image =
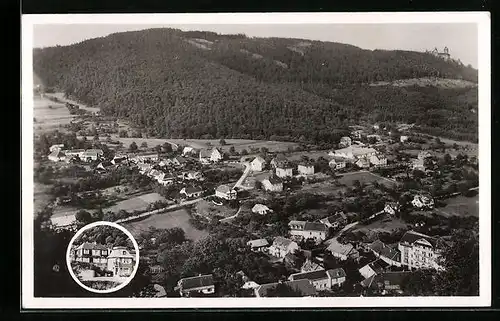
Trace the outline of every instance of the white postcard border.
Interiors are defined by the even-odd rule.
[[[48,309],[114,308],[119,309],[143,308],[297,308],[330,307],[470,307],[490,306],[491,302],[491,164],[491,97],[490,16],[488,12],[417,12],[413,13],[229,13],[207,14],[93,14],[23,15],[22,20],[22,214],[22,307],[26,309]],[[479,53],[478,57],[479,83],[479,163],[480,189],[479,223],[480,255],[480,295],[472,297],[346,297],[324,298],[133,298],[34,298],[33,283],[34,279],[33,252],[33,83],[32,59],[33,25],[39,24],[144,24],[166,24],[188,24],[319,24],[422,23],[478,23]]]

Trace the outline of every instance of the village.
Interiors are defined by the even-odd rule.
[[[133,137],[129,146],[114,142],[109,133],[116,133],[118,139],[125,136],[105,120],[86,126],[92,129],[96,139],[88,140],[86,135],[59,134],[60,141],[54,141],[47,154],[37,160],[39,180],[51,181],[53,198],[50,221],[55,229],[75,229],[77,225],[97,218],[122,224],[136,236],[151,228],[183,228],[189,238],[197,241],[210,233],[203,227],[209,224],[227,225],[253,236],[246,241],[249,249],[284,269],[283,277],[270,283],[259,284],[240,271],[244,282],[243,289],[255,297],[272,296],[283,284],[303,296],[336,296],[357,293],[377,295],[404,295],[402,284],[413,271],[421,269],[443,269],[440,259],[441,252],[454,244],[449,234],[450,226],[468,229],[478,218],[478,159],[472,146],[444,142],[437,138],[413,132],[411,125],[403,124],[393,127],[377,124],[355,126],[335,144],[335,148],[323,150],[308,146],[291,146],[284,143],[285,149],[261,147],[236,148],[230,139],[206,143],[203,148],[187,140],[166,140],[151,148],[145,143],[137,145]],[[217,283],[211,274],[199,274],[179,279],[174,290],[181,296],[217,295]],[[160,274],[164,271],[155,258],[158,251],[141,250],[141,258],[148,262],[151,275]],[[52,177],[72,172],[72,178],[54,183]],[[73,110],[79,108],[69,103],[66,108]],[[96,114],[93,119],[103,118]]]

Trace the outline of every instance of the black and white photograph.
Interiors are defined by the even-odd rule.
[[[490,304],[490,60],[489,15],[480,13],[434,13],[340,14],[295,14],[24,15],[23,20],[23,234],[23,306],[41,308],[156,308],[265,307],[271,299],[276,307],[486,306]],[[101,296],[99,302],[84,300]]]
[[[137,268],[138,257],[133,240],[122,229],[104,223],[96,222],[95,224],[87,225],[80,232],[75,234],[72,241],[68,247],[67,256],[67,264],[69,265],[72,276],[79,285],[92,292],[101,293],[107,293],[116,291],[120,288],[125,286],[133,277]]]

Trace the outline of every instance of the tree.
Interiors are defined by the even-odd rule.
[[[226,142],[224,138],[222,138],[219,140],[219,144],[222,146],[226,145]]]
[[[122,138],[126,138],[128,137],[128,133],[127,131],[122,129],[122,130],[119,131],[119,137]]]
[[[138,147],[136,143],[135,142],[135,141],[131,143],[129,147],[129,151],[133,152],[138,150]]]
[[[229,152],[231,155],[235,155],[236,153],[235,148],[236,147],[232,146],[229,148]]]
[[[172,145],[170,143],[166,142],[162,145],[162,147],[163,151],[168,153],[171,152],[172,152]]]
[[[297,289],[292,288],[291,286],[285,283],[281,282],[279,282],[276,286],[267,290],[267,292],[266,296],[269,297],[300,297],[303,295],[301,291]]]
[[[146,141],[145,141],[141,143],[141,148],[145,148],[144,149],[148,148],[148,145]]]
[[[261,153],[265,155],[268,153],[268,148],[267,148],[263,146],[262,148],[261,146]]]
[[[450,154],[446,153],[443,157],[444,163],[447,164],[451,164],[452,160]]]
[[[83,210],[80,210],[76,213],[75,217],[77,221],[82,223],[85,224],[91,223],[93,220],[91,213],[87,211]]]
[[[162,149],[161,144],[160,146],[159,144],[155,146],[154,149],[156,152],[160,153]]]
[[[241,152],[241,155],[248,155],[248,151],[245,149],[244,148]]]

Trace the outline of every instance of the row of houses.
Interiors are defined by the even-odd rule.
[[[51,146],[50,150],[51,150],[50,154],[47,156],[50,161],[56,162],[60,162],[64,161],[69,163],[69,162],[78,160],[86,162],[96,161],[102,158],[104,153],[101,149],[81,149],[67,150],[61,149],[65,146],[63,144],[60,144]]]
[[[126,277],[132,274],[135,264],[135,253],[122,246],[120,246],[109,248],[103,244],[86,242],[81,244],[73,250],[71,251],[70,255],[71,261],[88,263],[107,270],[111,272],[115,276]]]

